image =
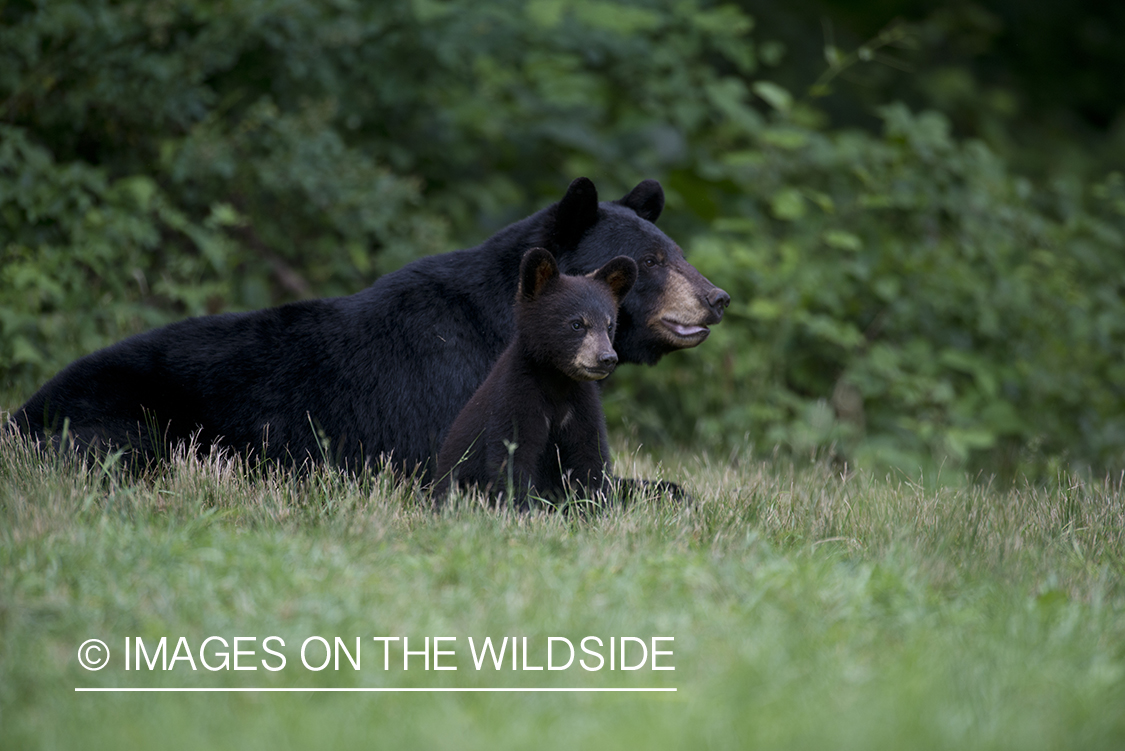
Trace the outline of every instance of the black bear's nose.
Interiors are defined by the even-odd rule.
[[[610,352],[604,353],[599,357],[599,365],[606,369],[615,367],[618,361],[618,358],[615,352],[611,351]]]
[[[731,299],[728,293],[721,289],[716,287],[709,294],[706,299],[710,308],[721,318],[724,310],[729,306]]]

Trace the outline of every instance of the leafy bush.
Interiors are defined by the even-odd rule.
[[[693,263],[730,292],[735,302],[710,340],[687,358],[671,358],[656,371],[621,373],[623,392],[612,405],[644,429],[710,446],[750,441],[763,448],[779,444],[801,453],[831,446],[846,459],[903,466],[942,465],[1004,471],[1045,469],[1047,456],[1101,468],[1121,461],[1125,439],[1125,372],[1117,355],[1125,344],[1125,195],[1120,174],[1092,187],[1062,185],[1039,191],[1007,169],[981,142],[951,140],[945,118],[935,113],[912,114],[900,105],[881,108],[884,136],[814,130],[785,117],[744,136],[744,147],[719,153],[702,167],[723,210],[691,244]]]
[[[755,65],[746,37],[751,21],[732,8],[665,1],[650,4],[540,1],[327,3],[298,0],[163,3],[59,0],[48,4],[8,4],[0,12],[0,95],[5,157],[0,169],[0,255],[7,277],[0,294],[0,385],[23,396],[72,358],[134,331],[190,314],[259,307],[300,297],[351,293],[411,259],[458,244],[468,244],[556,197],[576,174],[593,174],[605,191],[621,191],[685,154],[686,137],[706,125],[713,60],[747,72]]]
[[[0,370],[7,377],[25,384],[58,366],[50,351],[83,352],[107,345],[115,336],[153,326],[168,320],[161,308],[177,308],[181,313],[205,314],[210,300],[220,299],[226,291],[223,278],[231,249],[213,221],[193,223],[175,208],[153,180],[140,174],[110,182],[104,172],[81,162],[58,165],[47,150],[32,143],[21,129],[0,125],[0,214],[7,232],[0,254]],[[201,284],[192,282],[205,275],[212,280]]]
[[[952,138],[943,115],[882,107],[882,134],[832,129],[824,115],[777,83],[779,46],[752,40],[753,21],[736,7],[699,0],[449,0],[202,2],[61,1],[4,4],[0,17],[0,389],[15,403],[70,360],[128,334],[188,315],[259,307],[301,297],[351,293],[415,257],[473,243],[551,200],[578,174],[593,177],[606,198],[620,195],[644,176],[663,180],[670,204],[661,223],[735,300],[726,320],[700,349],[670,356],[655,369],[623,368],[607,391],[610,420],[629,419],[647,436],[696,445],[833,451],[850,460],[910,465],[932,461],[1007,471],[1067,461],[1103,468],[1120,463],[1125,443],[1122,365],[1125,189],[1118,175],[1093,184],[1036,185],[1014,174],[984,144]]]

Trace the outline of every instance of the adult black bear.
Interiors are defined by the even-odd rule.
[[[637,280],[637,264],[627,256],[616,257],[589,276],[561,276],[552,253],[540,247],[527,252],[521,264],[515,304],[516,334],[489,374],[454,420],[438,454],[434,495],[435,506],[441,506],[451,486],[475,486],[496,497],[507,495],[518,508],[527,508],[529,491],[545,498],[560,498],[569,487],[595,495],[603,491],[612,466],[597,380],[607,377],[619,362],[612,343],[616,327],[618,304]]]
[[[189,319],[129,338],[73,362],[47,383],[12,416],[19,429],[32,436],[56,439],[67,419],[70,437],[86,448],[127,447],[144,460],[164,454],[170,445],[194,439],[201,448],[214,444],[286,462],[326,459],[355,468],[386,454],[408,471],[420,466],[424,474],[448,427],[515,333],[512,308],[521,256],[533,246],[551,250],[564,273],[589,273],[617,255],[629,255],[639,264],[639,279],[622,304],[615,347],[623,362],[652,363],[673,350],[699,345],[722,315],[730,299],[686,262],[679,247],[652,224],[663,210],[664,194],[658,182],[646,179],[619,201],[599,203],[593,182],[579,177],[560,201],[502,230],[477,247],[419,259],[352,296],[297,302],[266,310]]]

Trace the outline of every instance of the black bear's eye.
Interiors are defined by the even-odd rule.
[[[651,268],[657,264],[657,259],[653,256],[646,256],[643,260],[644,266]]]
[[[579,320],[571,321],[571,326],[573,330],[577,331],[581,331],[584,327],[583,323]]]

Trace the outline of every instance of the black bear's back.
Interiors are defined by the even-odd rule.
[[[134,336],[74,361],[43,386],[13,417],[20,430],[36,435],[57,437],[66,425],[70,437],[84,445],[130,447],[148,455],[165,453],[169,445],[194,438],[204,448],[216,440],[234,448],[278,454],[287,442],[291,453],[312,450],[317,446],[312,430],[293,419],[294,414],[324,413],[340,407],[330,401],[344,384],[344,370],[338,353],[323,345],[324,335],[346,330],[333,299],[295,303],[258,312],[226,314],[189,319]]]

